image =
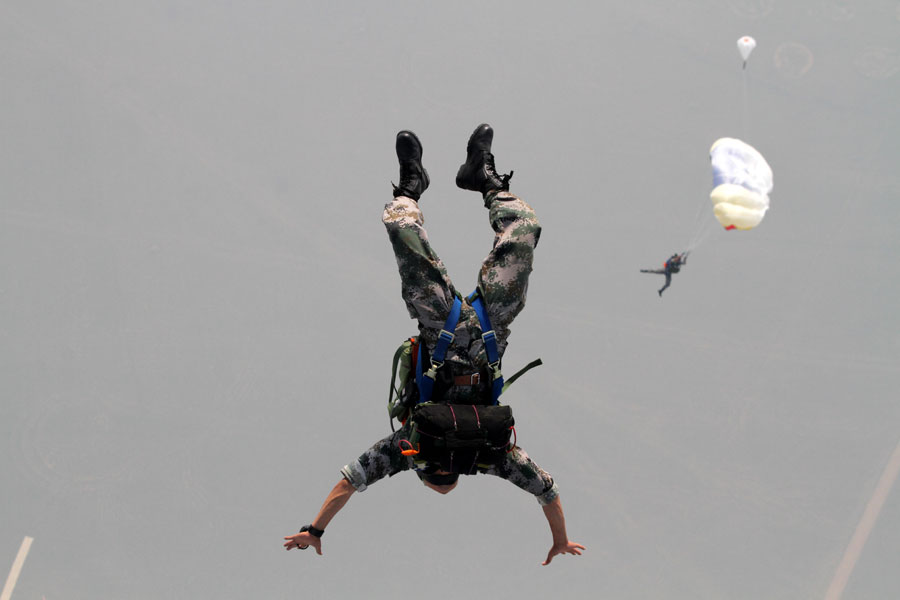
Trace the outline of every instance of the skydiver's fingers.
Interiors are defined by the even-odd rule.
[[[544,565],[549,565],[554,555],[561,554],[571,554],[580,556],[585,548],[583,545],[577,543],[569,542],[564,546],[562,547],[553,546],[549,552],[546,561],[541,564]]]
[[[560,553],[556,546],[552,546],[548,554],[546,560],[541,564],[545,566],[549,564],[554,556]]]
[[[320,538],[313,537],[308,541],[304,544],[308,544],[308,547],[313,547],[318,555],[322,555],[323,553],[321,549],[321,542]]]
[[[295,535],[285,537],[282,539],[286,540],[283,546],[288,550],[295,548],[302,545],[306,545],[305,541],[300,539],[302,536],[299,534],[293,534]]]
[[[283,538],[285,541],[284,546],[286,550],[299,549],[305,549],[311,546],[316,549],[317,554],[322,555],[321,544],[321,539],[303,532],[291,536],[287,536]]]

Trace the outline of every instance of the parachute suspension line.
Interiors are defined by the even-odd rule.
[[[686,250],[692,250],[698,246],[704,236],[704,227],[708,221],[709,207],[704,194],[700,194],[701,201],[694,219],[694,225],[693,232],[687,247]]]
[[[742,77],[742,139],[746,140],[750,138],[751,120],[749,95],[749,77],[746,70],[742,70]]]
[[[699,186],[699,191],[698,196],[700,200],[698,204],[698,209],[695,216],[693,233],[687,246],[684,250],[688,252],[693,251],[704,242],[714,228],[713,225],[714,219],[708,192],[708,185]]]
[[[743,139],[748,139],[750,132],[750,118],[748,84],[748,75],[747,68],[748,60],[750,56],[757,44],[755,39],[750,36],[745,35],[737,40],[737,49],[743,61],[741,73],[742,73],[743,89],[743,100],[742,104],[743,110],[743,122],[742,135]]]
[[[705,213],[698,222],[694,235],[684,250],[687,252],[692,252],[705,242],[714,229],[713,224],[713,220],[708,206],[709,202],[707,200],[704,204],[704,209]]]

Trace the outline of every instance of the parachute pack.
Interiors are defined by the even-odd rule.
[[[506,405],[481,405],[449,404],[429,402],[417,405],[412,413],[410,434],[407,439],[399,440],[401,451],[405,456],[413,456],[417,463],[425,463],[451,473],[471,474],[479,467],[488,467],[498,462],[515,447],[515,423],[511,408]]]
[[[456,298],[432,354],[428,356],[427,350],[418,338],[412,337],[404,341],[394,354],[388,404],[392,431],[394,418],[405,424],[408,420],[411,426],[409,438],[399,441],[404,456],[414,456],[417,462],[428,462],[452,473],[470,473],[475,467],[494,464],[514,447],[514,421],[510,407],[499,405],[499,398],[509,385],[528,370],[543,363],[536,359],[505,381],[500,368],[499,347],[478,289],[466,299],[476,312],[482,329],[482,337],[489,364],[486,374],[490,384],[479,404],[451,404],[432,399],[442,380],[448,385],[446,377],[441,377],[445,356],[453,340],[462,305],[461,297]]]

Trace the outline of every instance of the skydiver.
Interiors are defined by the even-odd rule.
[[[493,129],[485,123],[476,128],[468,141],[466,162],[459,168],[455,183],[462,189],[480,192],[495,233],[493,248],[481,266],[478,288],[497,339],[500,353],[505,350],[510,324],[524,306],[528,277],[532,270],[533,254],[542,230],[532,208],[508,190],[510,175],[498,175],[491,150]],[[422,162],[422,145],[414,133],[402,130],[395,141],[400,170],[399,184],[394,186],[393,199],[386,204],[383,217],[399,268],[402,294],[411,317],[418,320],[420,337],[431,356],[455,299],[461,297],[452,283],[443,264],[430,245],[418,201],[431,182]],[[375,443],[370,449],[341,469],[342,477],[326,498],[317,516],[301,532],[284,537],[286,549],[313,547],[321,555],[321,536],[329,523],[356,491],[362,492],[380,479],[413,469],[426,487],[444,495],[458,486],[459,474],[428,463],[421,469],[412,456],[405,455],[402,445],[410,435],[409,420],[399,430]],[[435,386],[432,401],[456,404],[484,404],[485,394],[490,394],[490,377],[479,318],[466,297],[441,372],[447,372],[447,385]],[[569,541],[557,485],[551,475],[534,463],[522,449],[513,444],[500,461],[490,465],[472,465],[473,470],[464,474],[483,473],[503,478],[535,496],[551,528],[552,545],[543,564],[548,564],[558,554],[580,555],[585,546]]]
[[[648,270],[650,269],[642,269],[639,271],[643,273],[664,274],[666,279],[664,286],[660,289],[658,291],[659,296],[661,297],[664,290],[670,286],[672,274],[680,272],[681,266],[685,265],[688,253],[687,251],[680,254],[673,254],[663,265],[663,269]]]

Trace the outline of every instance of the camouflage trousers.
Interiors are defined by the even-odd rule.
[[[486,197],[490,224],[495,234],[492,249],[482,263],[477,285],[496,336],[501,355],[505,349],[510,324],[524,306],[529,276],[532,270],[534,250],[539,240],[541,229],[533,210],[521,199],[507,192],[495,192]],[[439,332],[443,327],[455,298],[461,296],[451,281],[443,264],[430,245],[424,226],[424,217],[416,201],[406,197],[396,197],[385,206],[383,217],[395,254],[401,277],[402,295],[411,316],[419,322],[420,335],[429,349],[433,348]],[[409,425],[376,443],[356,460],[341,469],[344,476],[359,492],[384,477],[417,467],[412,457],[403,456],[398,443],[409,436]],[[479,468],[478,472],[503,478],[534,495],[542,505],[552,502],[559,494],[552,476],[532,461],[521,448],[515,447],[499,464],[486,468]],[[446,360],[468,368],[487,365],[478,317],[469,303],[464,300],[459,321]]]
[[[345,479],[351,483],[357,491],[363,491],[369,486],[386,476],[390,477],[400,472],[418,468],[412,457],[403,456],[399,445],[400,441],[408,438],[411,429],[408,424],[391,435],[377,442],[357,459],[342,468],[341,472]],[[552,502],[559,494],[558,488],[551,475],[534,463],[522,449],[517,446],[499,463],[487,468],[479,468],[477,472],[500,477],[509,481],[523,490],[533,494],[542,506]]]
[[[524,307],[529,277],[532,271],[533,256],[540,237],[541,228],[533,210],[521,199],[507,192],[494,192],[486,198],[491,228],[495,233],[493,247],[482,263],[478,276],[477,285],[496,336],[501,356],[505,350],[511,322]],[[416,201],[402,196],[394,199],[385,206],[383,220],[393,247],[401,278],[401,292],[411,317],[419,322],[420,335],[429,350],[433,348],[456,297],[462,297],[451,281],[442,262],[430,245],[424,225],[424,217]],[[463,299],[462,311],[445,360],[462,365],[485,366],[487,362],[481,337],[482,332],[475,310]]]

